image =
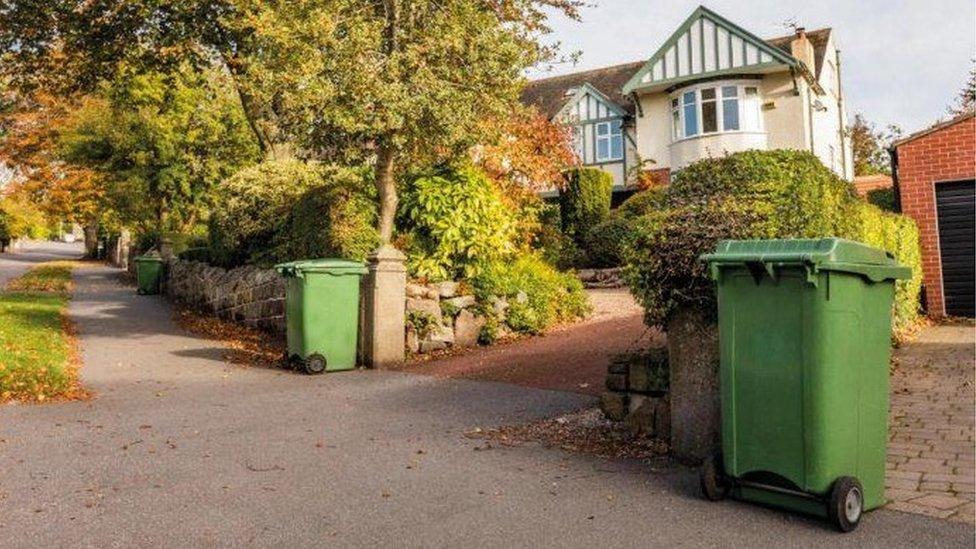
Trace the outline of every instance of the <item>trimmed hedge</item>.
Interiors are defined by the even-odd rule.
[[[220,184],[210,221],[211,258],[217,265],[231,267],[253,262],[264,263],[271,260],[271,245],[294,204],[305,191],[320,183],[321,175],[316,165],[293,159],[264,162],[242,170]]]
[[[699,256],[712,250],[720,239],[812,238],[834,236],[859,241],[882,248],[913,269],[914,279],[897,284],[893,323],[899,331],[917,320],[921,272],[917,230],[910,219],[884,212],[858,198],[851,184],[837,177],[809,152],[778,150],[774,151],[748,151],[695,163],[677,173],[659,209],[641,216],[635,234],[626,272],[632,291],[644,307],[646,323],[662,325],[679,306],[697,305],[714,312],[714,287]]]
[[[337,257],[361,261],[379,246],[380,240],[376,227],[377,213],[374,187],[369,183],[370,173],[368,169],[354,169],[323,165],[320,169],[321,183],[305,192],[292,207],[287,218],[274,238],[273,261],[286,261],[303,258]]]
[[[560,193],[560,200],[561,220],[563,233],[580,242],[588,229],[602,222],[608,217],[610,210],[613,180],[611,174],[596,168],[579,168],[566,172],[566,186]]]

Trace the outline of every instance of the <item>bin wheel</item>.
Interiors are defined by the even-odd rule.
[[[727,496],[729,489],[729,484],[728,480],[725,476],[723,462],[721,453],[716,452],[705,459],[700,469],[700,487],[702,496],[709,501],[721,501]]]
[[[855,477],[840,477],[832,486],[827,506],[828,517],[832,524],[841,532],[850,532],[857,528],[864,511],[863,487]]]
[[[303,366],[306,373],[311,375],[320,374],[326,370],[327,363],[325,357],[319,354],[312,354],[305,359]]]

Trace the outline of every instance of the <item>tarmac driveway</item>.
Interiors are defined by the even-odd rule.
[[[492,448],[463,436],[470,429],[530,420],[591,404],[590,396],[489,382],[437,378],[403,373],[364,371],[313,377],[272,370],[231,366],[220,360],[224,350],[177,330],[168,305],[157,297],[141,297],[116,282],[116,270],[87,266],[76,271],[77,291],[69,312],[78,324],[84,357],[83,381],[97,396],[88,402],[0,406],[0,543],[3,547],[260,546],[536,547],[743,546],[973,547],[973,527],[889,511],[872,512],[855,534],[837,535],[820,522],[736,502],[713,504],[698,499],[695,472],[663,463],[605,460],[533,446]]]

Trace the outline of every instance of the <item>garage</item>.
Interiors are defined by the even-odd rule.
[[[976,264],[976,243],[973,238],[976,233],[976,187],[973,180],[936,184],[936,205],[943,290],[945,302],[945,313],[950,316],[976,317]]]
[[[976,317],[975,275],[976,251],[974,247],[976,197],[973,190],[976,177],[976,112],[969,111],[949,120],[941,122],[893,143],[891,148],[892,172],[897,204],[901,211],[915,220],[920,236],[925,311],[933,318],[948,316]]]

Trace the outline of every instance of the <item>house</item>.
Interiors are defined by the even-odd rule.
[[[892,143],[891,152],[896,199],[902,212],[916,220],[920,234],[925,302],[927,313],[932,317],[953,316],[976,317],[976,266],[976,247],[973,242],[976,231],[976,192],[973,187],[976,176],[976,116],[971,111]]]
[[[852,149],[844,130],[847,124],[841,82],[840,54],[830,28],[808,32],[799,27],[793,35],[764,40],[707,8],[699,6],[647,60],[529,82],[523,94],[523,103],[534,106],[552,120],[573,126],[576,149],[582,164],[607,170],[614,175],[615,191],[630,191],[634,166],[653,169],[663,181],[669,179],[671,173],[703,158],[752,149],[798,149],[812,151],[824,164],[845,179],[853,179]]]
[[[893,181],[890,176],[883,174],[875,174],[871,175],[856,176],[853,181],[855,189],[859,196],[865,197],[873,191],[892,189],[893,185]]]

